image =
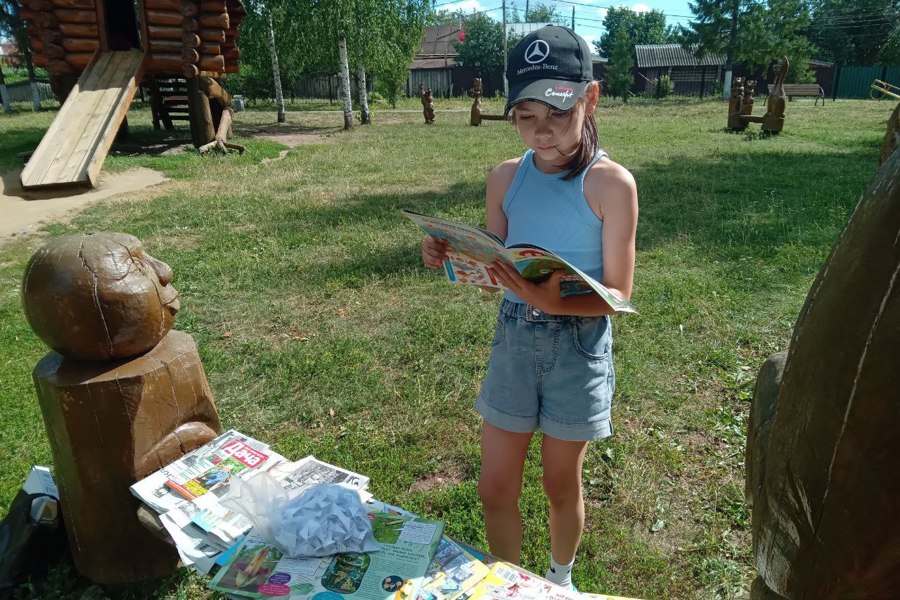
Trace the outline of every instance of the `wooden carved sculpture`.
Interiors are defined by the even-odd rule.
[[[480,126],[482,119],[482,104],[481,100],[482,94],[482,79],[477,77],[474,80],[472,93],[473,99],[473,103],[470,112],[470,125],[475,126]]]
[[[897,104],[889,119],[886,133],[879,156],[879,164],[883,164],[887,159],[896,149],[900,143],[900,103]]]
[[[747,125],[741,122],[740,118],[743,95],[743,78],[737,77],[733,79],[732,84],[728,107],[728,115],[727,128],[730,130],[743,130]]]
[[[784,80],[789,67],[788,58],[783,58],[780,69],[772,89],[767,98],[767,112],[762,116],[753,116],[753,96],[755,91],[756,81],[750,80],[744,81],[740,78],[735,78],[732,89],[731,98],[729,102],[727,128],[733,131],[744,131],[749,123],[760,123],[762,132],[773,135],[780,133],[784,125],[786,98],[783,87]]]
[[[432,90],[429,88],[423,92],[421,99],[423,106],[423,113],[426,124],[433,124],[435,121],[435,114]]]
[[[130,494],[128,486],[216,436],[222,429],[196,346],[188,334],[171,330],[179,304],[178,294],[171,285],[172,270],[145,252],[138,238],[117,232],[63,236],[38,249],[27,265],[21,286],[25,315],[34,332],[52,349],[35,367],[33,377],[51,447],[71,551],[77,570],[93,581],[106,584],[130,582],[169,575],[177,560],[174,550],[140,525],[136,515],[138,501]]]
[[[776,134],[782,131],[784,124],[786,103],[787,99],[783,87],[784,82],[789,66],[788,60],[785,56],[782,61],[781,66],[773,87],[768,96],[767,101],[767,111],[762,120],[762,131],[772,134]]]
[[[900,421],[900,368],[900,243],[900,152],[889,155],[857,206],[810,291],[795,326],[789,350],[769,358],[759,372],[751,410],[746,452],[747,499],[752,507],[753,548],[759,575],[750,592],[753,600],[800,599],[835,600],[896,598],[900,589],[900,529],[895,525],[900,486],[896,468],[900,447],[896,424]]]

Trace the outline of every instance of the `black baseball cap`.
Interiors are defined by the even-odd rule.
[[[568,27],[556,25],[547,25],[526,35],[513,49],[508,59],[506,75],[509,86],[509,94],[504,114],[508,113],[515,104],[525,101],[538,101],[562,111],[571,109],[593,78],[591,52],[587,42]]]

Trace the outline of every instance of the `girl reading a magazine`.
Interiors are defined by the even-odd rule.
[[[571,572],[584,524],[581,469],[588,442],[612,435],[610,415],[614,381],[610,317],[614,310],[596,293],[560,297],[561,270],[539,285],[526,280],[509,264],[494,262],[491,271],[506,289],[495,329],[489,368],[475,407],[483,418],[479,488],[491,553],[518,564],[523,540],[518,504],[527,449],[534,431],[542,431],[543,485],[550,504],[551,556],[547,579],[571,587]],[[528,149],[523,156],[497,165],[487,179],[486,208],[487,227],[509,245],[528,242],[555,252],[624,298],[631,297],[638,207],[635,181],[627,170],[609,159],[599,144],[593,113],[599,98],[598,84],[593,81],[591,54],[586,42],[565,26],[547,26],[524,37],[512,51],[508,65],[509,96],[506,109]],[[439,269],[447,258],[447,242],[426,235],[422,252],[425,265]]]

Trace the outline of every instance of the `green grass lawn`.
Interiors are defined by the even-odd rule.
[[[375,496],[447,523],[447,532],[475,545],[486,545],[477,494],[479,418],[472,408],[487,362],[498,296],[448,284],[419,261],[420,232],[398,213],[402,207],[483,225],[485,176],[495,164],[524,151],[513,127],[500,121],[469,128],[467,112],[441,112],[442,108],[466,109],[469,103],[441,101],[434,126],[424,126],[421,114],[377,111],[374,125],[343,133],[340,113],[289,112],[287,125],[275,126],[273,112],[239,112],[235,139],[249,148],[243,156],[119,153],[106,160],[106,172],[142,165],[164,171],[173,181],[138,195],[139,201],[97,204],[67,224],[51,225],[44,234],[9,240],[0,249],[0,509],[5,512],[32,464],[49,464],[51,456],[29,372],[47,350],[26,325],[20,303],[20,281],[27,259],[51,235],[93,230],[122,230],[141,238],[149,252],[172,265],[182,304],[176,327],[195,337],[224,424],[264,440],[289,457],[315,456],[371,476]],[[637,177],[641,209],[634,297],[640,314],[615,317],[616,436],[589,447],[584,477],[588,521],[574,576],[579,589],[652,599],[734,597],[752,578],[748,513],[743,494],[745,432],[753,383],[762,360],[785,347],[807,290],[873,172],[891,104],[847,100],[814,107],[811,98],[788,103],[785,131],[778,137],[725,133],[726,107],[722,102],[675,99],[622,104],[604,99],[597,114],[602,146]],[[522,508],[526,529],[524,566],[543,574],[549,554],[547,507],[541,491],[537,444],[528,459]],[[15,166],[15,153],[34,148],[55,112],[0,115],[0,171]],[[200,579],[183,572],[164,582],[92,592],[111,598],[214,598]],[[89,584],[61,565],[46,598],[80,598]],[[285,149],[275,141],[251,138],[249,132],[307,133],[314,143],[296,147],[281,161],[260,163]],[[135,137],[158,144],[168,136],[150,131],[148,111],[139,108],[129,115]]]

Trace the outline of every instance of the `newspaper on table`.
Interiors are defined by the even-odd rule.
[[[369,553],[346,553],[322,558],[300,559],[287,558],[276,548],[250,533],[235,552],[231,561],[217,573],[210,584],[211,588],[235,597],[252,598],[283,598],[287,600],[304,600],[321,594],[345,600],[393,600],[400,597],[412,598],[420,586],[443,533],[443,522],[408,516],[385,513],[370,513],[376,540],[383,545],[380,551]]]
[[[430,565],[425,578],[415,600],[455,600],[487,576],[490,568],[465,550],[459,545],[444,535],[441,540]]]

